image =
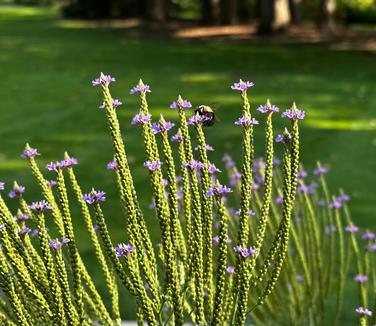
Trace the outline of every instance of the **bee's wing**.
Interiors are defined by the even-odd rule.
[[[218,102],[214,102],[209,105],[213,110],[214,110],[218,109],[220,105],[220,103]]]

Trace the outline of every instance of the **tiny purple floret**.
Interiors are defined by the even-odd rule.
[[[240,80],[238,83],[234,83],[231,87],[232,90],[245,91],[254,86],[255,84],[253,82],[245,81]]]

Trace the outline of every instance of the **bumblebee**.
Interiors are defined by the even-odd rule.
[[[204,118],[202,124],[204,126],[209,126],[207,127],[213,126],[216,120],[216,117],[214,111],[215,107],[219,104],[215,103],[210,106],[205,105],[201,105],[196,108],[194,112],[198,115]]]

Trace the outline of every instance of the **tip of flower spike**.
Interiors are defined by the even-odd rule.
[[[138,85],[140,86],[144,86],[144,84],[141,78],[140,77]]]
[[[166,122],[162,114],[161,113],[159,122],[162,124],[164,124]]]

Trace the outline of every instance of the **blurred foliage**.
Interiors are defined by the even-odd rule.
[[[344,18],[347,23],[359,22],[368,23],[376,23],[376,1],[372,0],[340,0],[338,6],[339,4],[339,12]]]

